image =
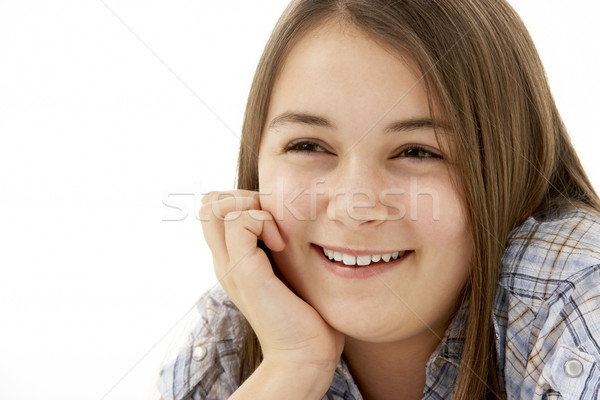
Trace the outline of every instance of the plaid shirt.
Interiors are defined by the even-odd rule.
[[[538,220],[531,217],[511,232],[503,255],[494,308],[494,322],[497,344],[499,373],[508,399],[600,399],[600,242],[600,219],[594,215],[580,210],[570,210],[551,218]],[[175,358],[163,366],[158,384],[164,399],[226,399],[238,388],[239,354],[243,333],[242,315],[220,287],[207,292],[198,302],[196,320],[185,345],[180,348]],[[426,367],[426,384],[422,399],[450,399],[456,382],[463,347],[468,304],[464,304],[451,322],[442,341],[431,356]],[[362,397],[342,357],[330,387],[323,399],[361,400]]]

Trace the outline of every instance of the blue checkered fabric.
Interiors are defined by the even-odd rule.
[[[495,300],[494,322],[497,344],[499,373],[508,399],[600,399],[600,217],[582,210],[569,209],[543,219],[530,218],[511,232],[503,256]],[[185,343],[161,369],[158,385],[164,400],[201,399],[227,399],[239,386],[239,352],[243,335],[243,316],[219,286],[202,295],[196,306],[197,318]],[[450,324],[443,339],[428,361],[423,399],[450,399],[457,379],[464,341],[465,326],[469,303],[459,309]],[[342,357],[324,400],[358,400],[362,397]]]

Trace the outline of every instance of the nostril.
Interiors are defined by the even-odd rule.
[[[390,215],[390,207],[380,201],[372,190],[366,189],[361,189],[348,193],[337,193],[331,197],[327,209],[327,215],[330,220],[336,220],[350,226],[357,226],[366,224],[373,225],[389,219]]]

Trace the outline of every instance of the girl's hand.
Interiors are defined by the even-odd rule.
[[[229,296],[250,323],[260,342],[264,357],[263,363],[271,368],[278,365],[280,371],[290,371],[297,383],[301,381],[300,374],[309,374],[319,381],[310,383],[321,388],[323,395],[331,383],[335,369],[343,348],[344,336],[326,323],[316,310],[290,290],[275,274],[266,253],[258,245],[258,240],[262,240],[267,247],[276,253],[285,249],[285,245],[272,214],[261,209],[258,192],[238,190],[230,192],[212,192],[204,196],[200,213],[205,238],[212,252],[215,271],[218,279]]]

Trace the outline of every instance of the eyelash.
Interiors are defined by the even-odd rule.
[[[306,140],[300,140],[302,141],[293,142],[287,145],[284,150],[287,154],[287,152],[310,153],[315,152],[317,151],[311,150],[307,150],[306,148],[302,149],[301,146],[308,146],[319,147],[323,150],[318,152],[328,152],[322,146],[315,142]]]
[[[284,152],[288,152],[303,153],[305,154],[317,152],[330,153],[316,142],[305,140],[301,141],[293,142],[289,144],[285,147]],[[442,159],[443,157],[421,146],[417,145],[409,145],[402,149],[402,151],[398,155],[392,158],[399,157],[403,153],[410,151],[416,151],[420,153],[425,153],[429,155],[420,157],[407,157],[421,161],[428,158]],[[317,151],[313,149],[317,147],[321,148],[323,150]],[[312,150],[306,149],[307,146],[311,146]]]

